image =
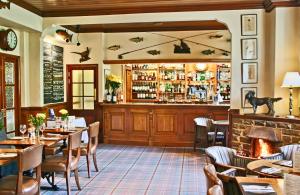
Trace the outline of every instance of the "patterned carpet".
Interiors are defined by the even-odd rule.
[[[173,195],[180,194],[189,195],[206,195],[206,182],[203,170],[205,163],[205,155],[198,153],[194,153],[191,148],[178,148],[156,147],[124,146],[118,145],[100,145],[98,149],[97,156],[99,172],[95,172],[93,163],[91,163],[92,170],[91,175],[91,179],[87,177],[85,157],[81,157],[79,171],[80,179],[80,183],[82,190],[78,191],[76,185],[74,175],[71,176],[71,190],[72,194],[109,195],[142,195],[146,194],[153,195]],[[42,193],[46,195],[53,194],[66,194],[66,185],[65,180],[62,175],[56,175],[56,184],[60,187],[60,191],[47,191],[43,190]],[[42,186],[49,186],[45,180],[42,180]]]

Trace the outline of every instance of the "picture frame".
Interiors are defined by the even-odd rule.
[[[241,74],[242,80],[242,84],[257,84],[258,82],[258,63],[256,62],[244,62],[246,63],[242,63]]]
[[[244,14],[242,15],[241,16],[241,35],[244,36],[256,36],[257,34],[257,14]]]
[[[255,93],[256,98],[257,96],[257,87],[242,87],[241,90],[241,107],[244,108],[252,108],[251,104],[248,103],[250,102],[245,102],[245,96],[248,92],[249,91],[254,91]]]
[[[242,60],[257,60],[258,58],[258,51],[257,53],[258,47],[257,42],[257,38],[248,38],[246,39],[241,39],[241,54]]]

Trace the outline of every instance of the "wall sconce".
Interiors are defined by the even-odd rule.
[[[68,44],[68,42],[72,42],[72,38],[73,34],[69,34],[67,31],[67,30],[58,29],[57,31],[56,29],[56,34],[58,38],[67,42]]]

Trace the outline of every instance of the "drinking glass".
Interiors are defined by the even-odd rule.
[[[24,134],[26,131],[26,125],[22,125],[21,123],[20,127],[20,131],[22,134],[23,139],[24,138]]]
[[[40,129],[41,133],[41,137],[44,137],[43,132],[44,131],[46,126],[45,123],[43,123]]]

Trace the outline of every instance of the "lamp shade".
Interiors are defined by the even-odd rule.
[[[298,72],[287,72],[285,75],[283,82],[281,87],[292,88],[296,87],[300,87],[300,76]]]

